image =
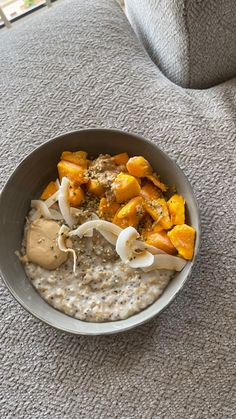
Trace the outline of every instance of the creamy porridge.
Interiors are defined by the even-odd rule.
[[[64,152],[58,168],[60,181],[50,183],[45,189],[40,200],[32,201],[26,223],[20,258],[23,262],[26,274],[40,295],[51,305],[66,314],[85,321],[103,322],[125,319],[149,306],[161,295],[176,271],[180,271],[186,263],[185,259],[191,259],[191,247],[194,243],[190,239],[189,231],[192,227],[185,225],[183,212],[184,199],[176,194],[166,202],[165,197],[165,187],[152,171],[148,162],[141,159],[137,168],[132,159],[126,160],[126,153],[117,156],[102,155],[92,161],[87,160],[87,152]],[[74,180],[76,165],[79,169]],[[134,169],[135,175],[130,174]]]
[[[75,275],[73,272],[73,264],[71,258],[55,270],[50,271],[31,263],[25,264],[25,271],[35,287],[43,298],[50,304],[59,310],[67,314],[82,320],[93,321],[108,321],[124,319],[140,311],[152,303],[160,296],[167,285],[174,271],[162,270],[145,273],[140,269],[134,269],[130,268],[120,261],[112,246],[107,243],[98,233],[92,238],[75,239],[73,244],[79,256]]]

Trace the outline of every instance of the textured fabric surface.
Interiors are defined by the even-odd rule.
[[[212,86],[236,75],[236,39],[235,35],[236,25],[236,2],[232,0],[164,0],[126,0],[126,13],[136,33],[147,50],[151,58],[167,77],[174,82],[184,87],[200,88]]]
[[[0,417],[9,419],[68,418],[113,418],[222,419],[235,417],[236,396],[235,389],[235,187],[233,180],[235,176],[236,84],[235,80],[204,91],[185,90],[169,82],[153,63],[137,40],[119,6],[111,0],[65,0],[0,34],[0,134],[1,144],[0,163],[1,171],[0,184],[2,188],[6,179],[23,157],[41,143],[62,132],[85,127],[114,127],[143,135],[155,142],[177,162],[191,181],[198,200],[202,216],[202,244],[198,261],[191,277],[178,297],[158,318],[128,333],[103,337],[78,337],[60,333],[36,320],[15,302],[2,283],[0,293],[1,328]]]

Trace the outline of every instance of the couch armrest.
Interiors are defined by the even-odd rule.
[[[236,20],[236,0],[227,0],[223,1],[215,0],[169,0],[165,1],[153,0],[127,0],[126,5],[126,12],[133,28],[154,62],[169,79],[183,87],[198,88],[205,88],[219,83],[236,75],[236,44],[235,40]]]

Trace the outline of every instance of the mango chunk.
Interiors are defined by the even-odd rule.
[[[86,169],[82,167],[68,161],[62,160],[58,163],[57,167],[60,180],[65,176],[70,180],[78,185],[89,182],[88,181],[86,177]]]
[[[143,217],[145,213],[145,211],[143,205],[143,201],[142,197],[136,197],[132,199],[118,211],[112,221],[114,223],[118,225],[122,228],[124,228],[130,226],[137,227],[140,221]]]
[[[161,227],[163,227],[160,229],[167,229],[171,228],[172,224],[170,218],[168,209],[166,201],[162,198],[157,198],[159,199],[154,199],[151,201],[145,201],[144,206],[145,209],[157,223]]]
[[[83,151],[69,152],[71,151],[64,151],[61,156],[61,160],[65,160],[78,165],[82,167],[87,168],[88,164],[87,157],[87,152]]]
[[[167,186],[159,180],[157,176],[155,175],[157,174],[152,174],[154,175],[150,175],[146,176],[149,180],[163,192],[166,192],[167,190]]]
[[[57,186],[56,182],[51,181],[46,187],[43,191],[40,197],[40,199],[45,200],[46,200],[51,196],[58,190],[58,186]]]
[[[122,173],[120,173],[116,178],[112,185],[112,189],[115,195],[116,200],[118,203],[122,203],[140,194],[141,187],[140,186],[136,178],[128,174]]]
[[[163,227],[160,222],[156,221],[155,221],[152,226],[152,232],[155,233],[159,232],[163,230]]]
[[[164,251],[169,254],[173,254],[172,255],[177,253],[175,248],[167,235],[167,232],[164,230],[162,230],[158,232],[149,231],[146,237],[146,242],[151,245],[156,247]]]
[[[113,156],[112,158],[115,163],[115,164],[120,165],[126,165],[127,161],[128,163],[129,158],[128,154],[125,152],[123,153],[121,153]]]
[[[185,222],[185,202],[184,198],[181,195],[175,194],[168,200],[167,204],[169,211],[172,224],[175,225],[184,224]]]
[[[112,223],[117,225],[123,229],[128,228],[126,227],[133,226],[129,223],[131,222],[126,218],[122,219],[116,217],[118,216],[116,214],[112,220]]]
[[[118,218],[124,218],[126,217],[134,214],[140,216],[141,218],[144,214],[143,204],[143,200],[142,197],[136,197],[132,199],[131,199],[127,204],[122,207],[117,215]]]
[[[144,177],[148,175],[151,175],[152,171],[152,168],[148,161],[143,157],[141,156],[134,156],[129,159],[126,165],[128,172],[132,175],[138,177]]]
[[[71,206],[76,207],[80,206],[84,201],[85,199],[85,194],[82,188],[73,184],[70,184],[69,189],[69,202]]]
[[[174,246],[178,251],[179,255],[180,256],[187,260],[191,260],[193,256],[194,250],[195,235],[196,233],[194,228],[185,224],[181,224],[183,225],[176,225],[171,231],[167,232],[167,235]]]
[[[100,201],[98,210],[99,214],[99,217],[108,221],[112,221],[112,220],[117,212],[120,208],[120,206],[118,203],[107,200],[107,198],[103,197]]]
[[[104,189],[102,185],[101,185],[97,179],[90,179],[88,182],[88,192],[97,196],[98,197],[100,197],[104,195]]]
[[[140,195],[145,199],[148,201],[149,200],[157,199],[162,197],[162,194],[159,189],[154,186],[151,182],[146,182],[142,188],[141,187]]]

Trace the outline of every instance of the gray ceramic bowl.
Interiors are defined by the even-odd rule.
[[[121,131],[104,129],[88,129],[75,132],[67,133],[53,139],[34,150],[15,170],[4,187],[0,199],[0,269],[6,285],[14,297],[23,307],[40,320],[58,329],[75,334],[95,335],[115,333],[127,330],[146,322],[161,312],[175,297],[185,283],[191,272],[198,251],[200,235],[200,223],[198,207],[190,183],[175,162],[171,159],[154,144],[139,136]],[[141,312],[125,320],[102,323],[95,323],[80,321],[58,311],[46,303],[35,290],[26,276],[24,270],[15,253],[20,247],[25,217],[29,209],[30,200],[38,197],[49,180],[56,177],[56,165],[63,150],[85,150],[94,157],[100,153],[107,153],[114,154],[125,151],[131,155],[142,155],[146,157],[165,183],[170,184],[176,183],[178,192],[185,197],[187,206],[187,222],[194,226],[197,232],[194,259],[186,265],[182,272],[176,274],[160,298],[150,306]]]

